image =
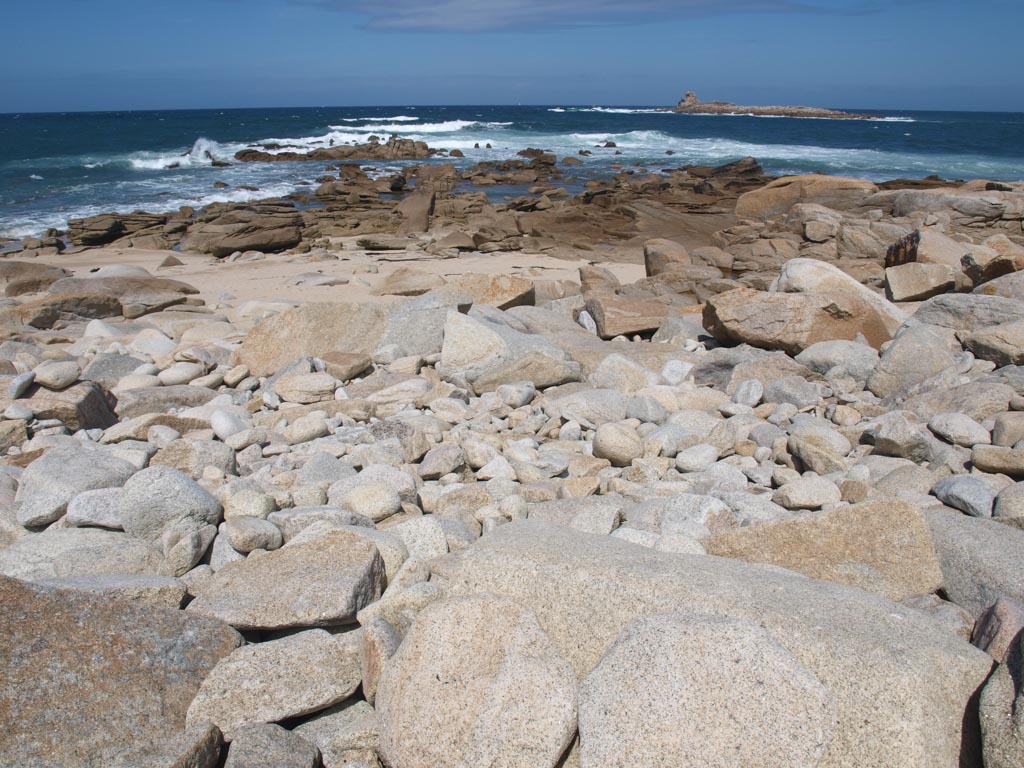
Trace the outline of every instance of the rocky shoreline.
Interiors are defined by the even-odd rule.
[[[437,161],[380,178],[334,158],[308,194],[255,203],[93,217],[12,245],[0,260],[0,627],[1,764],[27,766],[366,768],[742,765],[1008,768],[1024,763],[1024,668],[1024,183],[920,181],[883,183],[829,176],[767,177],[752,157],[720,168],[621,169],[612,179],[576,179],[572,159],[534,150],[515,160],[464,168]],[[507,183],[530,191],[497,203],[486,192]]]
[[[879,119],[877,115],[855,113],[839,110],[802,106],[745,106],[721,101],[701,102],[694,92],[688,92],[671,111],[682,114],[713,115],[739,115],[800,118],[835,119],[851,119],[862,120]]]

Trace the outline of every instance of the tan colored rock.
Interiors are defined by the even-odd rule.
[[[920,262],[912,262],[886,269],[885,276],[887,297],[893,301],[921,301],[951,290],[955,285],[954,270],[945,264],[932,264]]]
[[[291,545],[257,558],[232,562],[218,570],[213,578],[202,585],[195,600],[186,608],[189,612],[218,618],[240,629],[276,629],[290,627],[327,627],[352,623],[361,608],[379,598],[384,585],[384,563],[374,543],[345,531],[332,531],[309,543]]]
[[[917,259],[919,263],[930,264],[942,264],[958,271],[963,270],[963,258],[974,251],[987,252],[994,256],[995,252],[985,246],[975,246],[955,240],[933,229],[923,229],[918,247]]]
[[[965,340],[964,344],[976,357],[993,362],[1000,367],[1010,365],[1020,365],[1024,360],[1024,321],[1010,322],[974,332]]]
[[[71,275],[69,271],[62,268],[33,262],[10,260],[5,260],[0,263],[0,291],[5,296],[11,297],[29,293],[36,293],[44,290],[55,281]]]
[[[585,307],[596,323],[599,336],[604,339],[611,339],[620,336],[629,336],[656,331],[668,318],[676,313],[667,305],[647,299],[633,298],[602,291],[587,293]]]
[[[598,426],[593,442],[593,455],[598,458],[608,459],[614,467],[628,467],[633,460],[640,458],[643,454],[643,442],[635,430],[622,424],[609,423]]]
[[[765,219],[787,213],[797,203],[812,203],[838,210],[848,210],[860,206],[866,197],[878,191],[875,185],[866,180],[824,175],[811,174],[807,175],[782,177],[761,188],[742,194],[737,201],[736,217],[750,219]]]
[[[711,296],[704,310],[704,326],[719,341],[749,344],[767,349],[781,349],[793,356],[819,341],[852,340],[861,332],[875,348],[888,339],[887,320],[857,296],[846,294],[769,293],[743,288]]]
[[[836,715],[834,699],[814,674],[756,623],[679,612],[640,617],[626,627],[580,687],[580,768],[648,768],[762,766],[809,768],[819,765],[832,736]]]
[[[358,640],[353,633],[335,637],[320,628],[279,639],[238,648],[216,665],[203,682],[188,709],[187,722],[190,726],[211,722],[219,727],[227,741],[231,741],[239,729],[248,724],[269,723],[316,712],[345,699],[355,691],[360,681]]]
[[[869,502],[829,511],[805,514],[764,524],[719,532],[704,542],[706,551],[710,554],[751,562],[770,563],[816,578],[861,588],[896,601],[912,595],[933,593],[942,587],[942,575],[926,521],[918,510],[906,502],[895,499]]]
[[[474,304],[492,306],[502,310],[517,306],[529,306],[535,304],[535,294],[533,280],[516,275],[498,274],[466,273],[451,280],[449,286],[455,290],[472,298]]]
[[[268,318],[252,329],[232,357],[233,364],[245,364],[253,375],[264,376],[272,374],[297,358],[305,355],[320,356],[333,352],[372,354],[383,332],[386,320],[385,309],[375,304],[310,303]]]
[[[670,612],[698,613],[755,622],[821,681],[836,702],[837,722],[819,765],[823,768],[860,768],[866,765],[906,768],[958,766],[964,739],[964,711],[991,668],[991,658],[952,634],[941,631],[931,619],[865,591],[787,573],[779,569],[714,557],[660,552],[607,537],[577,533],[568,527],[524,521],[502,525],[458,556],[458,568],[445,568],[449,596],[488,593],[504,596],[533,611],[544,630],[582,679],[591,672],[624,628],[639,616]]]
[[[277,252],[297,245],[301,240],[302,216],[290,205],[267,203],[259,203],[244,207],[236,206],[221,209],[214,207],[189,227],[187,236],[181,245],[184,249],[211,254],[217,258],[224,258],[237,251]]]
[[[796,258],[786,262],[773,286],[773,290],[789,293],[830,294],[847,294],[854,295],[871,306],[884,325],[890,338],[907,318],[906,313],[834,265],[814,259]]]
[[[553,768],[573,739],[576,717],[576,683],[570,666],[555,649],[531,611],[509,600],[483,594],[440,601],[424,608],[396,654],[386,666],[377,690],[376,708],[381,719],[380,752],[386,764],[414,768],[440,768],[475,765],[501,765],[510,768]]]
[[[417,296],[445,285],[445,280],[441,277],[414,267],[404,266],[392,271],[372,289],[371,294],[379,296],[391,295],[400,296]]]
[[[349,353],[338,351],[331,351],[319,357],[325,363],[326,373],[343,382],[348,381],[368,371],[372,365],[372,360],[369,355],[358,353]]]
[[[973,448],[971,460],[975,467],[985,472],[1006,474],[1012,477],[1024,477],[1024,450],[998,446],[977,445]]]
[[[281,377],[274,385],[275,390],[282,400],[293,403],[308,404],[334,399],[334,394],[338,384],[335,378],[329,373],[307,373],[305,374],[293,374]]]
[[[643,247],[645,272],[648,277],[653,277],[667,272],[671,272],[673,268],[682,265],[691,265],[692,261],[684,245],[665,239],[653,239],[645,242]]]

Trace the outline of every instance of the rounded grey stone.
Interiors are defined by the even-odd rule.
[[[944,478],[933,486],[932,493],[945,504],[974,517],[992,517],[995,494],[990,486],[984,481],[978,478],[961,475]]]
[[[120,504],[122,523],[126,532],[136,537],[157,542],[168,528],[182,526],[186,529],[196,530],[207,524],[217,524],[221,516],[221,504],[200,485],[180,471],[168,466],[153,466],[139,472],[126,483],[122,490]]]

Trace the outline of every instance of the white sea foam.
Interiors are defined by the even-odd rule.
[[[346,118],[341,119],[344,122],[408,122],[417,121],[421,118],[414,116],[410,116],[401,115],[397,116],[384,117],[376,118],[372,117]]]
[[[164,154],[149,152],[138,153],[129,158],[130,165],[135,169],[144,170],[159,170],[193,166],[207,166],[212,165],[214,159],[222,159],[233,154],[216,142],[201,136],[194,143],[190,150],[182,154]]]
[[[363,125],[345,126],[331,126],[332,130],[349,131],[370,131],[378,133],[393,133],[403,135],[408,132],[413,131],[419,134],[427,133],[431,134],[452,133],[471,128],[497,128],[509,126],[512,122],[483,122],[467,120],[453,120],[436,123],[428,123],[413,125],[367,123]]]
[[[603,107],[596,106],[587,108],[574,108],[569,111],[576,112],[604,113],[608,114],[673,114],[670,110],[663,108],[625,108]]]
[[[41,176],[36,174],[31,174],[29,178],[33,180],[42,180],[45,178]]]

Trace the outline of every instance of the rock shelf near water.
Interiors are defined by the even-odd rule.
[[[745,106],[732,103],[719,101],[703,102],[698,99],[695,93],[689,91],[671,111],[684,114],[725,115],[739,115],[802,118],[833,119],[878,119],[875,115],[853,113],[845,111],[805,106]]]
[[[898,185],[820,176],[767,179],[754,161],[595,180],[580,196],[558,193],[558,159],[540,150],[513,162],[468,169],[438,164],[379,180],[350,165],[316,189],[317,208],[276,201],[159,215],[109,215],[73,223],[68,240],[33,241],[0,262],[0,712],[0,764],[32,766],[282,766],[336,768],[727,766],[975,768],[1024,764],[1024,635],[1024,185]],[[515,179],[536,191],[500,205],[456,188]]]

